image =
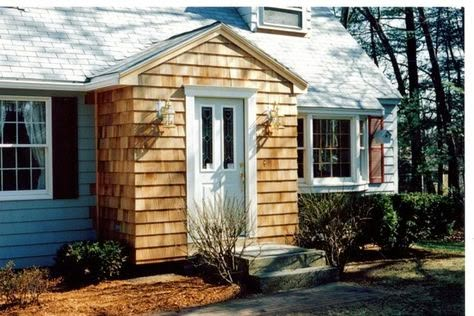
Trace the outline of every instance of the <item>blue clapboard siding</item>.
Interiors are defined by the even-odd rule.
[[[16,201],[0,201],[0,266],[4,265],[8,260],[13,260],[18,268],[33,265],[42,266],[54,264],[54,257],[58,248],[65,243],[77,240],[89,240],[95,238],[95,234],[90,216],[90,207],[96,205],[96,197],[90,194],[90,184],[96,183],[96,174],[94,130],[94,111],[93,106],[83,104],[83,96],[78,94],[78,110],[79,182],[79,198],[68,200],[38,200]],[[71,93],[34,91],[12,91],[0,90],[0,95],[6,95],[71,96]]]

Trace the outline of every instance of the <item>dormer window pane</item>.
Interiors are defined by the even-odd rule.
[[[268,25],[272,25],[290,27],[301,29],[303,21],[302,16],[302,8],[287,9],[270,7],[263,7],[263,24]]]

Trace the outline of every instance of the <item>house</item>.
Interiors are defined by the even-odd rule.
[[[245,199],[249,205],[249,234],[260,242],[290,243],[298,225],[297,193],[338,191],[397,192],[397,107],[400,95],[327,8],[226,7],[214,8],[193,8],[1,8],[0,27],[0,249],[0,265],[13,258],[18,266],[52,264],[55,251],[65,242],[99,237],[125,240],[132,246],[134,263],[140,264],[179,260],[187,255],[188,243],[186,221],[186,206],[219,193]]]

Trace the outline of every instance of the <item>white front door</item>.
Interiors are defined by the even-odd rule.
[[[194,165],[195,175],[195,186],[193,192],[187,192],[192,194],[195,202],[199,205],[205,201],[212,202],[217,199],[234,198],[245,201],[245,170],[244,147],[244,118],[243,99],[195,98],[195,113],[193,123],[193,134],[189,135],[194,143],[195,153]]]

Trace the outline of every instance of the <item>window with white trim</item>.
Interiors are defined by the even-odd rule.
[[[358,115],[337,115],[308,113],[299,115],[297,122],[298,179],[307,185],[321,186],[332,185],[336,186],[353,185],[362,185],[368,183],[368,144],[367,117]]]
[[[262,15],[261,22],[263,25],[288,28],[302,29],[303,25],[303,11],[302,7],[264,7],[261,9]]]
[[[304,158],[305,154],[304,139],[305,141],[304,134],[304,119],[302,118],[298,118],[297,121],[297,174],[299,179],[305,178],[304,177]]]
[[[51,193],[51,110],[51,102],[49,98],[14,97],[4,96],[0,98],[0,200],[39,198],[51,198]]]
[[[346,119],[312,119],[313,129],[313,178],[344,177],[351,177],[351,147],[350,120]]]
[[[257,19],[258,23],[258,29],[270,31],[280,31],[290,33],[305,34],[307,31],[307,22],[305,21],[307,18],[307,8],[294,6],[282,7],[266,7],[259,7],[257,11],[258,15]]]
[[[364,181],[368,181],[368,139],[367,118],[365,117],[360,117],[359,122],[359,138],[360,160],[360,171],[361,179]]]

